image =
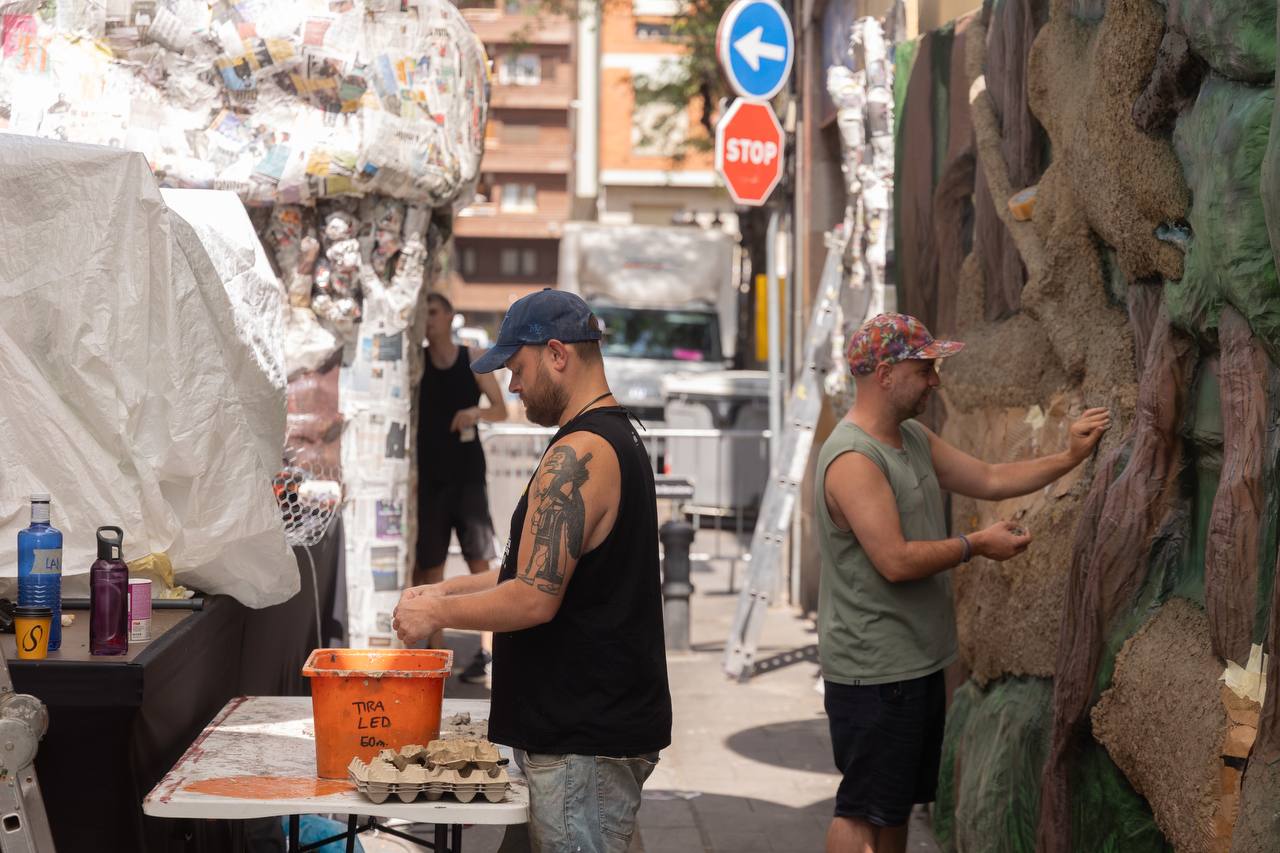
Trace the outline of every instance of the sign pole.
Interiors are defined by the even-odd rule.
[[[771,434],[769,442],[770,454],[770,470],[777,469],[782,427],[781,314],[777,271],[778,261],[776,248],[779,214],[775,207],[770,213],[766,233],[766,288],[768,349],[769,421]]]

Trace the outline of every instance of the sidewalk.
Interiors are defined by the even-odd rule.
[[[729,575],[725,561],[694,563],[691,632],[692,651],[667,657],[675,720],[672,746],[663,752],[659,766],[646,785],[640,815],[640,837],[631,850],[647,853],[795,853],[822,850],[839,778],[833,768],[822,696],[815,690],[817,638],[811,622],[797,618],[788,607],[770,610],[756,661],[772,661],[773,667],[742,685],[722,675],[721,660],[738,599],[728,592]],[[472,827],[464,836],[467,853],[494,853],[503,834],[492,827]],[[478,646],[478,635],[449,631],[448,643],[455,651],[455,674],[467,665]],[[908,850],[912,853],[938,853],[925,819],[919,811],[913,818]],[[488,698],[486,686],[462,684],[455,676],[446,685],[446,696],[461,698]],[[701,531],[693,551],[712,551],[708,538],[724,534]],[[740,562],[735,578],[739,589],[745,572]],[[370,844],[368,853],[397,850]],[[451,560],[448,574],[466,570]]]

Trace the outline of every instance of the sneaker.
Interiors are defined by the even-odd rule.
[[[481,649],[459,676],[460,681],[467,683],[483,683],[489,678],[491,673],[492,657],[490,653]]]

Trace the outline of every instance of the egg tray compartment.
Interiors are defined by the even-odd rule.
[[[500,802],[505,798],[509,783],[509,776],[496,748],[487,741],[452,740],[433,742],[426,747],[411,745],[398,750],[383,750],[374,761],[367,763],[355,757],[348,767],[348,775],[360,793],[373,802],[381,804],[394,795],[406,804],[412,802],[424,793],[429,801],[440,800],[446,793],[462,803],[470,803],[479,796],[492,803]]]

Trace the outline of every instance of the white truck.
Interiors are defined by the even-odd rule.
[[[609,384],[621,402],[646,424],[663,424],[663,377],[674,374],[720,371],[730,365],[736,340],[738,307],[734,273],[736,242],[726,232],[691,226],[604,225],[593,223],[567,223],[560,242],[558,288],[582,295],[605,326],[603,351]]]

